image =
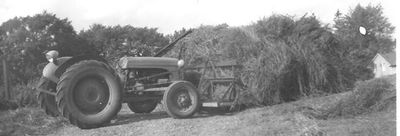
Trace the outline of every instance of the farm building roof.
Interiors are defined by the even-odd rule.
[[[395,52],[389,52],[391,53],[381,54],[382,58],[383,57],[392,65],[396,65],[396,56]]]

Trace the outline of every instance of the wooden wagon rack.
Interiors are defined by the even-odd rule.
[[[226,107],[232,110],[237,106],[240,94],[240,92],[244,89],[244,85],[240,77],[239,73],[242,68],[236,61],[226,61],[214,64],[213,62],[207,61],[206,63],[190,68],[186,68],[186,70],[196,71],[197,72],[202,73],[198,89],[199,89],[200,93],[200,98],[202,103],[202,107]],[[224,71],[228,71],[229,74],[223,75]]]

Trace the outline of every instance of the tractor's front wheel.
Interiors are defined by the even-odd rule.
[[[62,115],[70,121],[70,123],[84,129],[99,127],[109,122],[118,113],[121,108],[121,87],[118,76],[114,72],[107,64],[94,60],[86,60],[73,65],[64,72],[59,81],[57,87],[57,94],[56,99],[58,108]]]
[[[186,118],[190,117],[195,113],[196,113],[200,105],[199,96],[199,95],[196,89],[192,83],[185,81],[180,81],[171,84],[164,93],[163,99],[163,103],[165,107],[168,114],[174,118]]]

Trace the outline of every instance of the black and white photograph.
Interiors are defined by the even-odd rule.
[[[399,36],[400,15],[399,2],[391,0],[209,0],[0,0],[0,136],[397,136],[396,74],[396,46]]]

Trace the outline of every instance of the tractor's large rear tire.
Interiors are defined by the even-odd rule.
[[[185,81],[180,81],[171,84],[164,93],[163,99],[163,103],[165,107],[168,114],[174,118],[186,118],[190,117],[195,113],[198,111],[200,104],[199,96],[198,92],[192,83]]]
[[[86,60],[77,63],[68,68],[63,74],[58,82],[56,100],[58,108],[61,114],[70,121],[70,123],[79,127],[79,128],[86,129],[99,127],[110,122],[110,120],[121,110],[121,85],[118,77],[112,69],[106,64],[102,62],[94,60]]]
[[[128,106],[131,111],[137,113],[149,113],[151,112],[157,107],[158,103],[156,100],[146,100],[148,101],[134,102],[127,103]]]
[[[52,117],[56,117],[60,114],[58,110],[56,105],[55,96],[47,94],[47,93],[40,92],[38,96],[38,99],[40,107],[44,110],[46,114],[52,116]]]

